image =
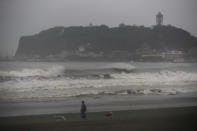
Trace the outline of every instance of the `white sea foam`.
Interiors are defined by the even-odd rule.
[[[61,66],[52,66],[54,67],[46,68],[25,68],[19,71],[14,70],[8,71],[0,71],[0,76],[9,77],[7,76],[12,77],[21,77],[36,76],[57,76],[63,74],[65,68]]]
[[[1,100],[4,96],[4,99],[28,98],[33,98],[56,97],[68,97],[73,96],[96,95],[147,95],[151,94],[164,95],[174,95],[180,93],[197,92],[197,88],[194,86],[187,86],[197,81],[197,73],[189,73],[177,71],[175,72],[165,70],[157,73],[129,73],[113,74],[114,79],[89,79],[83,78],[79,79],[63,78],[51,80],[52,79],[46,79],[42,80],[38,79],[27,80],[11,81],[0,83],[0,92],[5,94],[1,96]]]
[[[162,70],[162,71],[151,73],[152,72],[135,73],[130,73],[112,74],[111,76],[116,79],[122,79],[131,81],[135,83],[137,82],[144,83],[164,83],[168,84],[168,83],[172,82],[172,84],[174,83],[178,84],[178,82],[182,83],[184,82],[188,82],[197,81],[197,73],[191,73],[180,71],[176,71]]]
[[[100,67],[91,68],[91,70],[84,69],[83,72],[79,71],[79,68],[74,68],[74,72],[81,73],[80,77],[73,77],[72,72],[73,68],[66,68],[66,66],[54,66],[38,68],[27,68],[20,71],[0,71],[0,76],[17,77],[9,80],[0,82],[0,99],[16,99],[20,98],[24,99],[29,98],[36,98],[61,97],[81,96],[96,95],[148,95],[152,94],[161,95],[175,95],[181,93],[197,92],[197,73],[195,70],[194,72],[186,70],[182,70],[176,71],[165,69],[166,70],[159,69],[153,71],[147,70],[139,71],[139,69],[129,72],[124,70],[132,70],[136,68],[129,64],[117,64],[111,64],[112,66],[110,64]],[[97,73],[99,72],[98,76],[101,76],[98,78],[84,77],[84,75],[88,75],[92,73]],[[66,70],[71,70],[70,74],[66,74]],[[106,75],[111,77],[103,77]],[[73,65],[78,66],[77,63]],[[114,69],[118,69],[118,71]],[[40,77],[43,76],[44,78]]]

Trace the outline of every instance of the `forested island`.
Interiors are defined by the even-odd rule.
[[[197,57],[197,38],[193,36],[188,32],[182,29],[169,25],[158,25],[151,27],[137,26],[133,26],[121,24],[117,27],[109,27],[105,25],[93,26],[95,25],[83,26],[61,27],[56,27],[46,30],[40,32],[40,33],[30,36],[22,36],[19,41],[18,49],[16,53],[15,58],[20,59],[31,59],[54,60],[139,60],[143,61],[148,60],[148,61],[171,60],[183,59],[187,58],[187,60],[195,60]]]

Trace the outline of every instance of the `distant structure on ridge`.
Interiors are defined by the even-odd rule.
[[[156,16],[156,24],[159,26],[163,24],[163,15],[160,11]]]

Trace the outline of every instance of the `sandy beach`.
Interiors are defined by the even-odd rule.
[[[108,112],[101,112],[87,113],[88,116],[86,120],[81,119],[79,113],[56,114],[40,115],[26,116],[4,117],[0,117],[0,129],[3,131],[8,131],[6,130],[15,131],[63,131],[67,130],[78,131],[83,131],[87,130],[96,131],[113,130],[117,131],[121,130],[128,131],[182,131],[196,131],[197,129],[196,125],[197,119],[197,107],[180,107],[176,108],[170,108],[148,109],[137,110],[117,111],[113,112],[113,118],[107,118],[104,114]]]

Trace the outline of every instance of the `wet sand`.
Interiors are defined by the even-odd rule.
[[[171,108],[149,109],[137,110],[117,111],[113,112],[113,118],[108,118],[103,115],[107,112],[103,112],[87,113],[88,116],[86,120],[81,119],[79,113],[56,114],[42,115],[25,116],[9,117],[0,117],[0,130],[5,131],[9,130],[10,131],[71,131],[69,130],[76,131],[106,131],[104,130],[113,131],[171,131],[197,131],[197,107],[181,107],[177,108]]]

